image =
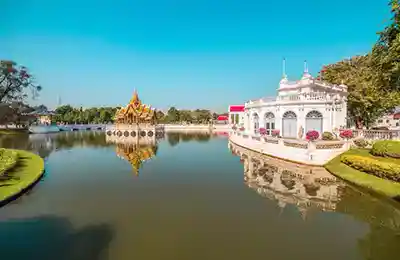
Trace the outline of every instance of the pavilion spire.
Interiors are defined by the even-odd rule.
[[[140,101],[136,88],[135,88],[132,98],[130,102],[130,104],[140,103]]]

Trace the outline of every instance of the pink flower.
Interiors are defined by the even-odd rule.
[[[261,128],[260,127],[259,132],[261,135],[265,135],[267,132],[265,128]]]
[[[239,129],[240,131],[244,131],[245,130],[244,127],[240,127]]]
[[[279,129],[276,129],[272,130],[272,136],[275,137],[279,136],[280,132],[280,130]]]
[[[311,130],[307,132],[306,135],[306,139],[310,141],[313,141],[318,139],[319,138],[319,134],[318,131],[312,130]]]
[[[341,130],[339,136],[344,139],[349,139],[353,137],[353,131],[349,129],[345,130]]]

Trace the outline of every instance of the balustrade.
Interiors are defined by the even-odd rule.
[[[363,138],[369,140],[400,140],[400,130],[353,130],[353,134],[354,138]]]

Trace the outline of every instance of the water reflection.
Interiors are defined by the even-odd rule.
[[[16,149],[29,150],[34,152],[45,158],[49,156],[53,152],[57,150],[70,149],[74,147],[108,147],[114,145],[107,142],[105,136],[104,132],[98,131],[83,131],[79,132],[67,131],[69,132],[64,132],[49,134],[20,135],[0,136],[0,147],[3,147]]]
[[[244,180],[246,185],[262,196],[277,202],[282,214],[286,206],[290,205],[296,207],[304,220],[313,212],[323,211],[327,214],[335,212],[351,216],[357,220],[370,224],[369,232],[363,237],[359,239],[357,245],[360,252],[365,259],[400,259],[400,252],[397,248],[400,244],[400,209],[398,203],[381,198],[374,197],[364,191],[348,185],[331,175],[322,168],[299,165],[262,155],[238,146],[232,143],[228,143],[232,154],[239,156],[241,161],[244,165]]]
[[[341,190],[345,184],[338,180],[323,169],[318,167],[307,167],[264,156],[259,154],[231,144],[230,147],[233,153],[240,156],[244,165],[244,178],[246,185],[255,190],[261,195],[273,200],[277,201],[279,207],[284,208],[288,204],[295,205],[298,209],[302,217],[306,218],[307,212],[314,207],[324,211],[334,211],[340,198]]]
[[[40,217],[0,222],[0,248],[2,259],[9,259],[20,260],[31,259],[52,260],[56,259],[63,260],[93,260],[104,259],[107,255],[108,246],[113,236],[113,232],[110,226],[106,224],[87,226],[76,230],[67,219],[49,216]]]
[[[169,132],[167,133],[166,134],[168,143],[172,146],[175,146],[181,142],[197,141],[198,142],[208,142],[211,138],[211,134],[208,132],[195,132],[191,133],[173,132]]]
[[[158,147],[158,141],[163,137],[154,135],[152,136],[144,136],[136,135],[135,137],[129,136],[128,137],[122,136],[121,137],[112,135],[106,135],[106,141],[109,143],[114,143],[116,146],[116,153],[118,157],[125,160],[131,164],[133,172],[137,176],[139,175],[139,171],[145,162],[155,157],[157,153]]]

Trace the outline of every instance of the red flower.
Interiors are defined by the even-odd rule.
[[[245,130],[244,127],[240,127],[239,129],[240,131],[244,131]]]
[[[261,135],[265,135],[267,132],[265,128],[261,128],[260,127],[259,132]]]
[[[307,132],[306,135],[306,139],[310,141],[313,141],[318,139],[319,138],[319,134],[318,131],[312,130],[311,130]]]

